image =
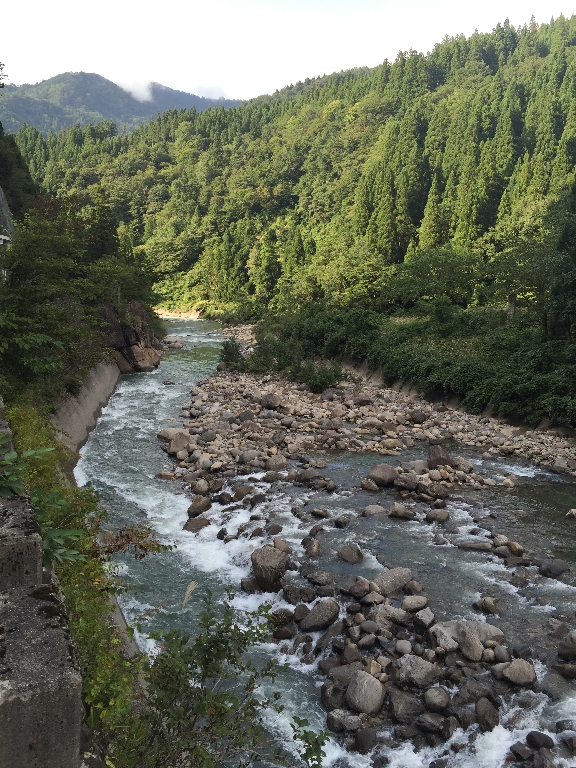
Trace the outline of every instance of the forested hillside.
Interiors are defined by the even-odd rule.
[[[220,105],[227,107],[239,105],[239,100],[215,99],[202,97],[169,88],[157,83],[150,84],[150,100],[140,101],[114,83],[97,74],[81,72],[67,72],[35,84],[5,86],[0,101],[0,119],[6,132],[17,132],[24,123],[33,126],[44,134],[53,131],[57,132],[76,124],[84,125],[109,120],[127,128],[132,129],[167,109],[194,108],[200,111]]]
[[[44,137],[32,128],[21,129],[16,138],[38,184],[58,195],[102,189],[120,223],[119,237],[141,256],[168,305],[232,313],[242,317],[282,316],[275,336],[298,347],[298,355],[350,354],[382,366],[385,378],[410,377],[431,391],[453,391],[475,409],[491,404],[502,413],[538,421],[543,415],[565,424],[576,423],[574,333],[576,318],[576,240],[573,172],[576,161],[576,18],[539,25],[533,22],[517,31],[506,22],[491,33],[443,40],[427,57],[412,50],[376,68],[354,70],[303,83],[231,110],[170,111],[124,138],[108,123]]]
[[[127,242],[121,242],[117,234],[118,222],[102,191],[94,189],[57,198],[47,194],[39,194],[12,135],[4,134],[0,123],[0,185],[11,215],[5,217],[0,209],[0,234],[10,230],[12,245],[0,247],[0,393],[9,404],[18,399],[28,400],[35,407],[55,408],[67,393],[77,393],[90,369],[100,361],[111,359],[112,332],[106,317],[115,317],[125,323],[135,322],[143,326],[141,318],[134,318],[134,301],[149,308],[153,300],[150,277],[145,275]]]

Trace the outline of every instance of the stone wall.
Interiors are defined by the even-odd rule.
[[[68,628],[64,601],[56,580],[42,569],[42,542],[38,522],[27,497],[0,499],[0,767],[8,768],[77,768],[80,764],[80,733],[83,717],[82,682]],[[0,398],[0,432],[10,433],[5,419],[3,403]]]

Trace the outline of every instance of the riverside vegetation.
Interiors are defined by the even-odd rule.
[[[536,424],[545,417],[560,425],[576,425],[574,342],[576,267],[575,168],[576,160],[576,16],[546,24],[531,23],[517,30],[506,22],[491,33],[447,39],[426,56],[412,51],[373,69],[359,69],[307,81],[230,110],[170,111],[123,137],[110,121],[45,136],[28,125],[13,136],[0,135],[1,183],[17,221],[12,246],[2,249],[0,383],[18,452],[52,447],[27,465],[26,486],[43,510],[45,528],[84,533],[61,538],[68,555],[54,566],[60,578],[83,671],[85,701],[92,733],[115,767],[163,764],[166,733],[155,706],[173,705],[171,725],[185,765],[193,746],[179,710],[181,685],[191,672],[183,646],[199,650],[206,640],[223,632],[232,672],[243,672],[239,652],[258,636],[259,617],[247,636],[225,614],[216,619],[208,601],[199,639],[166,636],[158,662],[127,661],[119,651],[120,641],[109,624],[109,594],[119,587],[108,558],[120,548],[136,544],[136,555],[159,548],[146,531],[119,534],[111,545],[103,535],[104,516],[92,491],[73,488],[62,475],[72,458],[55,440],[48,416],[64,394],[77,392],[88,370],[112,352],[100,309],[110,307],[126,321],[133,299],[148,308],[159,299],[166,307],[193,308],[229,319],[260,319],[256,365],[286,371],[320,390],[341,378],[337,364],[315,365],[315,357],[366,359],[387,378],[410,378],[429,393],[455,393],[473,410],[491,405],[495,412]],[[219,738],[197,743],[196,764],[216,765],[223,740],[237,736],[237,716],[256,722],[260,705],[251,694],[257,678],[249,672],[243,679],[245,698],[212,694],[213,669],[206,658],[195,670],[204,698],[188,702],[201,728],[215,728]],[[323,744],[297,723],[306,761],[317,765]],[[139,684],[142,674],[154,690],[150,709],[138,710]],[[243,748],[252,760],[262,735],[257,722]],[[417,494],[451,481],[450,470],[439,482],[429,475]],[[560,454],[535,439],[544,461]],[[175,688],[156,688],[160,676]]]
[[[521,608],[521,625],[500,621],[511,609],[510,590],[492,590],[493,579],[518,589],[524,599],[541,580],[568,580],[572,564],[541,550],[550,541],[536,542],[524,527],[522,543],[510,537],[506,519],[489,495],[511,495],[516,505],[523,496],[515,493],[528,479],[510,474],[510,461],[520,466],[528,458],[558,472],[576,471],[575,442],[544,432],[513,428],[494,419],[469,415],[370,383],[338,385],[317,394],[272,372],[257,373],[222,370],[193,386],[182,405],[182,424],[159,431],[160,446],[172,457],[172,466],[157,475],[159,483],[176,483],[190,499],[183,535],[189,545],[198,537],[197,557],[205,543],[233,552],[235,565],[250,565],[252,573],[241,580],[242,590],[253,595],[276,593],[273,633],[280,654],[325,677],[319,692],[329,726],[348,749],[370,754],[373,766],[387,766],[393,750],[411,741],[417,751],[438,748],[439,760],[429,763],[424,752],[422,765],[452,765],[449,754],[463,752],[457,764],[470,765],[481,749],[477,739],[497,726],[519,731],[517,704],[533,709],[543,691],[557,701],[569,693],[576,671],[574,617],[564,601],[548,626]],[[472,590],[461,586],[468,598],[482,588],[472,607],[489,620],[458,620],[428,596],[414,574],[435,555],[418,553],[413,541],[423,536],[451,565],[428,570],[436,592],[456,580],[463,557],[477,564]],[[572,720],[551,723],[543,716],[538,727],[561,734],[556,740],[538,730],[512,744],[506,759],[550,768],[576,752]],[[455,441],[483,466],[481,470],[465,458],[448,453]],[[489,563],[491,579],[482,579],[483,559]],[[465,597],[455,614],[468,617]],[[462,504],[470,510],[469,526],[461,516]],[[566,513],[566,534],[572,524],[573,510]],[[359,476],[353,454],[364,468]],[[246,328],[241,335],[250,344]]]
[[[301,764],[300,758],[281,753],[268,755],[266,733],[260,721],[265,709],[282,706],[274,700],[260,700],[257,688],[263,679],[273,679],[279,671],[272,663],[256,669],[244,660],[245,651],[269,632],[266,609],[244,616],[241,625],[227,605],[217,612],[208,595],[193,639],[174,630],[158,637],[161,652],[152,659],[143,654],[126,657],[120,636],[111,621],[111,596],[126,588],[116,573],[113,558],[116,553],[131,552],[137,559],[166,549],[148,526],[139,525],[110,530],[95,492],[78,488],[68,479],[69,468],[77,457],[60,443],[50,417],[65,396],[78,393],[88,372],[99,362],[113,361],[114,331],[121,328],[119,344],[132,343],[163,329],[150,307],[153,296],[149,279],[128,243],[117,236],[117,223],[104,195],[96,191],[57,199],[49,195],[39,196],[13,139],[0,131],[0,157],[5,160],[3,186],[8,203],[16,215],[11,245],[0,250],[0,329],[0,384],[15,451],[5,437],[0,443],[0,496],[30,494],[44,540],[44,567],[57,573],[82,674],[86,729],[82,741],[90,766],[106,765],[112,768],[197,766],[248,765],[265,756],[276,764]],[[306,720],[294,721],[295,738],[306,766],[317,766],[322,759],[323,736],[306,729]]]
[[[576,262],[574,180],[576,136],[576,17],[561,17],[547,24],[530,23],[517,30],[506,21],[491,32],[445,39],[426,56],[411,50],[373,69],[357,69],[303,82],[229,110],[170,111],[124,137],[109,122],[44,136],[28,125],[14,136],[38,185],[58,196],[102,190],[120,224],[119,233],[153,274],[166,307],[190,308],[234,318],[273,316],[272,330],[281,348],[289,347],[303,360],[319,354],[368,358],[388,379],[410,378],[429,392],[452,392],[477,411],[490,404],[500,414],[537,423],[545,417],[565,426],[576,424],[574,349]]]

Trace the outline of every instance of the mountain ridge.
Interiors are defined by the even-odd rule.
[[[33,126],[44,134],[63,130],[75,124],[85,125],[105,121],[111,121],[128,130],[136,127],[168,109],[195,109],[200,112],[213,107],[221,106],[227,108],[239,105],[241,100],[225,99],[212,99],[176,90],[158,83],[150,83],[150,100],[140,101],[126,90],[98,74],[81,72],[66,72],[35,84],[6,85],[0,97],[0,121],[7,133],[15,133],[25,124]]]

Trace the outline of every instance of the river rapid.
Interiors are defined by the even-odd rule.
[[[542,557],[556,557],[575,563],[569,576],[559,581],[539,576],[535,567],[526,583],[518,586],[498,558],[435,543],[435,527],[419,522],[357,516],[358,511],[374,501],[374,496],[359,488],[360,480],[376,460],[371,454],[335,452],[321,456],[328,464],[323,474],[336,482],[338,491],[320,502],[333,516],[350,513],[351,521],[345,529],[327,529],[317,567],[343,579],[360,573],[370,580],[382,571],[382,565],[411,567],[414,578],[423,584],[437,620],[481,618],[471,604],[485,594],[499,599],[505,608],[501,616],[489,616],[489,621],[504,630],[508,647],[529,647],[539,680],[535,690],[518,693],[500,709],[500,725],[469,742],[469,735],[457,730],[448,743],[415,751],[409,742],[383,749],[391,768],[427,768],[431,764],[453,768],[499,768],[504,765],[511,746],[533,729],[548,733],[559,744],[554,723],[565,718],[576,719],[576,695],[573,684],[550,671],[543,662],[550,657],[555,632],[564,622],[573,629],[576,606],[576,523],[565,520],[565,511],[576,506],[576,483],[572,477],[554,474],[512,458],[482,459],[479,451],[456,449],[488,478],[512,473],[522,480],[517,488],[487,487],[475,505],[464,499],[449,501],[450,521],[463,535],[472,531],[480,519]],[[235,606],[250,610],[265,601],[277,607],[288,607],[277,594],[248,595],[240,591],[240,579],[250,575],[250,552],[262,542],[241,538],[225,543],[216,537],[220,525],[211,525],[197,534],[182,531],[191,499],[175,484],[154,477],[173,466],[155,436],[163,427],[181,427],[180,406],[190,400],[189,389],[215,370],[223,338],[216,323],[204,320],[170,320],[169,334],[186,337],[186,349],[166,352],[156,372],[123,376],[82,451],[75,473],[78,484],[92,483],[109,513],[110,527],[147,521],[173,550],[138,561],[129,558],[118,560],[119,571],[130,588],[120,601],[128,622],[136,628],[136,640],[142,649],[153,651],[154,643],[147,637],[153,629],[177,627],[193,634],[202,592],[209,587],[218,599],[229,584],[237,591]],[[291,749],[291,717],[304,714],[316,729],[325,729],[326,721],[318,690],[325,678],[318,673],[317,662],[308,664],[282,643],[267,643],[257,653],[275,655],[280,663],[289,662],[290,670],[276,681],[286,710],[279,716],[270,714],[270,729],[286,748]],[[282,537],[298,553],[307,530],[290,511],[295,506],[313,506],[317,492],[285,483],[260,506],[263,513],[273,509],[276,522],[283,526]],[[348,752],[340,741],[333,737],[326,746],[325,768],[368,768],[380,764],[375,756]],[[334,557],[336,551],[346,541],[355,541],[366,554],[361,566],[352,566]],[[198,588],[184,609],[181,604],[189,582],[198,581]],[[239,525],[261,510],[257,507],[239,512],[233,523]],[[423,458],[424,449],[417,447],[403,452],[402,460]],[[565,768],[576,764],[566,751],[554,765]],[[257,488],[264,472],[250,477]],[[217,503],[210,512],[218,515]]]

